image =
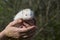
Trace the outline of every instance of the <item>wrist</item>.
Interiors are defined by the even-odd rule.
[[[1,33],[0,31],[0,35],[1,37],[5,36],[4,31],[2,31]]]
[[[0,32],[0,40],[4,40],[6,37],[4,31]]]

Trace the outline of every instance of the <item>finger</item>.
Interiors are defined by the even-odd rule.
[[[32,27],[24,28],[26,27],[20,28],[15,27],[15,30],[19,32],[26,32],[34,29],[36,27],[34,26],[30,26]]]
[[[34,21],[30,20],[29,21],[25,21],[25,23],[29,24],[30,26],[34,25]]]
[[[25,30],[30,30],[36,27],[34,26],[30,26],[32,27],[29,27]]]
[[[33,22],[29,22],[30,27],[31,26],[35,24]]]
[[[14,20],[16,21],[12,21],[9,25],[15,25],[19,23],[22,23],[22,20]]]
[[[27,32],[25,33],[27,34],[23,35],[23,39],[24,38],[30,37],[29,38],[34,36],[36,32],[36,30],[32,30]]]
[[[29,36],[27,35],[23,35],[22,38],[27,38]]]
[[[31,30],[36,27],[34,26],[30,26],[32,27],[24,28],[26,27],[20,28],[21,33],[22,32],[26,32]]]
[[[30,25],[24,22],[23,21],[23,25],[26,27],[29,27]]]

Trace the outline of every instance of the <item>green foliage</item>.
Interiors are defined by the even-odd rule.
[[[37,27],[38,25],[39,30],[42,28],[44,29],[40,31],[38,31],[37,30],[37,35],[32,39],[37,40],[60,40],[59,36],[60,38],[60,30],[59,32],[60,28],[59,25],[60,27],[60,17],[59,19],[60,15],[60,0],[0,0],[0,31],[2,31],[6,26],[9,22],[13,20],[14,15],[18,12],[23,9],[28,8],[32,9],[35,13],[36,18],[37,22]]]

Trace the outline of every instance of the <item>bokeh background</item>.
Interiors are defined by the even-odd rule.
[[[8,23],[12,21],[17,12],[18,12],[23,9],[28,8],[32,9],[34,11],[36,18],[37,22],[38,30],[36,34],[33,38],[32,40],[60,40],[60,0],[0,0],[0,31],[2,31],[8,24]]]

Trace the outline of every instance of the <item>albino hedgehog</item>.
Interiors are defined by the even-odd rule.
[[[22,10],[16,14],[16,17],[15,15],[14,20],[21,19],[25,20],[29,20],[34,18],[34,12],[30,9],[26,9]]]
[[[30,22],[32,21],[32,24],[34,22],[35,25],[34,14],[34,12],[30,9],[25,9],[23,10],[22,10],[16,14],[16,17],[15,15],[14,20],[21,19],[26,20],[23,22],[25,22],[31,25]],[[19,24],[15,25],[17,26],[21,25]],[[32,20],[33,19],[33,22]],[[31,21],[28,21],[29,20]]]

